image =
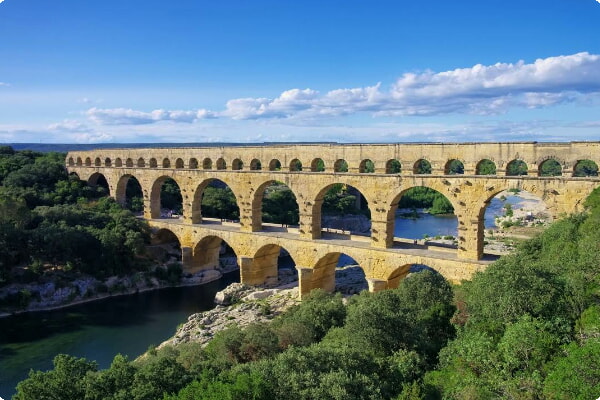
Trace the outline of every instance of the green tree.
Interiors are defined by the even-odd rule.
[[[495,175],[496,173],[496,166],[494,162],[488,159],[483,160],[478,163],[477,168],[476,174],[479,175]]]
[[[88,373],[97,371],[97,364],[94,362],[90,362],[82,358],[77,358],[63,354],[59,354],[54,358],[53,363],[54,368],[48,372],[34,371],[30,371],[28,378],[17,385],[17,392],[13,397],[14,400],[37,400],[42,399],[55,400],[80,400],[85,398],[86,389],[85,384],[85,378]]]
[[[552,363],[547,377],[544,383],[543,395],[548,399],[580,400],[597,398],[600,391],[600,365],[598,361],[600,358],[600,341],[596,340],[588,340],[581,346],[576,343],[572,343],[568,346],[564,348],[564,352],[563,356],[557,359]]]
[[[574,172],[575,177],[598,176],[598,167],[596,163],[590,160],[581,160],[576,164]]]

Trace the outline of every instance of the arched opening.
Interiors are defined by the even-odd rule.
[[[525,238],[533,237],[542,231],[552,220],[552,215],[546,203],[540,198],[540,193],[536,194],[522,189],[513,188],[495,193],[488,200],[479,215],[479,227],[484,233],[483,246],[485,253],[497,255],[507,254],[513,247]]]
[[[458,221],[451,201],[441,193],[431,188],[422,186],[416,186],[401,192],[392,202],[388,217],[388,225],[387,232],[393,236],[393,245],[400,247],[431,245],[442,247],[456,248],[457,244]]]
[[[289,170],[292,172],[297,172],[302,171],[302,165],[301,161],[297,159],[293,159],[290,163]]]
[[[348,166],[347,162],[343,159],[338,159],[334,164],[334,172],[348,172]]]
[[[440,274],[436,270],[426,265],[422,264],[405,264],[397,268],[388,276],[387,280],[386,289],[395,289],[399,287],[401,281],[405,278],[410,274],[417,273],[424,271],[430,271],[436,274]]]
[[[281,163],[278,159],[274,159],[270,161],[269,166],[269,170],[272,171],[280,171],[281,169]]]
[[[110,158],[106,158],[104,162],[104,164],[106,167],[110,167],[112,166],[112,162]]]
[[[122,159],[120,158],[116,158],[115,161],[115,166],[118,167],[122,167]]]
[[[85,160],[85,166],[91,166],[92,164],[91,158],[89,157],[88,156]]]
[[[81,157],[77,157],[76,164],[77,166],[81,166],[83,165],[83,161],[82,161]]]
[[[506,169],[506,175],[509,176],[521,176],[526,175],[528,174],[528,170],[527,165],[524,161],[516,159],[508,163]]]
[[[448,161],[445,166],[445,174],[447,175],[451,175],[464,174],[464,165],[461,161],[457,159],[453,159]]]
[[[335,292],[339,292],[345,295],[351,295],[360,293],[361,291],[368,290],[368,285],[364,271],[357,261],[345,253],[339,253],[338,260],[335,271]]]
[[[375,166],[372,160],[368,159],[364,159],[366,160],[362,160],[359,166],[359,172],[362,173],[374,173],[375,171]]]
[[[110,195],[110,190],[108,182],[106,178],[103,174],[99,173],[93,173],[88,179],[88,185],[96,189],[99,193],[98,192],[99,197],[106,196]]]
[[[311,163],[311,171],[314,172],[324,172],[325,170],[325,166],[324,161],[320,158],[315,158]]]
[[[212,160],[209,158],[205,158],[203,161],[202,167],[204,170],[208,170],[212,169]]]
[[[75,164],[75,162],[73,158],[71,157],[69,157],[68,161],[68,165],[70,166],[74,166]]]
[[[150,196],[151,202],[151,218],[178,218],[181,216],[183,208],[183,203],[180,188],[175,180],[166,176],[162,176],[155,181],[152,187]]]
[[[314,289],[319,288],[329,292],[340,292],[346,294],[353,294],[358,293],[363,290],[367,290],[368,286],[363,269],[360,266],[358,262],[347,254],[338,252],[331,252],[319,259],[315,265],[310,276],[310,281],[302,284]]]
[[[282,182],[274,181],[268,181],[259,186],[256,191],[253,200],[252,208],[254,211],[253,218],[254,229],[276,231],[285,228],[289,225],[295,226],[298,225],[299,215],[299,209],[296,197],[290,188]]]
[[[207,236],[203,238],[194,246],[191,265],[186,268],[185,272],[194,274],[199,271],[214,269],[224,273],[230,273],[236,270],[238,277],[233,281],[239,281],[239,266],[237,256],[234,250],[226,241],[219,237],[215,236]]]
[[[101,165],[101,160],[98,156],[95,160],[94,164],[96,167],[100,167]]]
[[[157,275],[166,277],[168,269],[167,270],[167,265],[175,263],[182,263],[182,258],[181,243],[178,237],[170,229],[160,229],[153,233],[151,239],[151,244],[148,248],[149,253],[153,255],[153,257],[164,264],[156,267],[154,272]]]
[[[134,166],[133,160],[131,158],[127,158],[126,163],[126,167],[131,168]]]
[[[539,176],[562,176],[562,168],[560,164],[557,160],[551,158],[544,161],[540,164],[538,172]]]
[[[181,158],[177,158],[175,164],[175,168],[178,169],[183,169],[184,167],[184,162]]]
[[[223,158],[219,158],[216,163],[217,170],[225,170],[226,168],[226,163],[224,159]]]
[[[418,159],[420,160],[416,161],[413,167],[413,173],[416,174],[430,174],[432,173],[432,169],[431,165],[429,161],[425,159]]]
[[[386,174],[397,174],[401,173],[401,163],[396,159],[391,159],[387,161],[386,166]]]
[[[277,286],[285,284],[289,284],[294,287],[293,283],[297,284],[298,276],[297,272],[295,268],[296,264],[289,252],[280,246],[275,244],[268,244],[263,246],[255,253],[249,266],[242,266],[242,278],[245,283],[253,285],[262,284],[272,286]]]
[[[573,177],[581,177],[598,176],[598,165],[592,160],[585,159],[583,160],[578,160],[574,167],[573,172]]]
[[[189,163],[189,169],[197,169],[198,167],[198,160],[195,158],[190,158]]]
[[[262,168],[262,166],[260,160],[257,159],[253,159],[250,164],[250,169],[253,170],[261,170]]]
[[[142,158],[140,157],[137,161],[137,167],[141,168],[145,167],[145,162],[144,158]]]
[[[240,159],[237,158],[233,160],[232,165],[232,170],[242,170],[243,168],[243,161]]]
[[[120,179],[118,188],[117,189],[117,201],[118,201],[135,214],[141,214],[144,210],[144,206],[143,191],[140,183],[134,176],[126,175]],[[124,186],[124,198],[120,198],[122,191]]]
[[[171,167],[171,163],[169,159],[168,158],[164,158],[162,163],[162,167],[165,168],[169,168]]]
[[[192,223],[217,223],[218,221],[212,221],[209,219],[217,219],[221,221],[239,221],[239,209],[235,195],[226,183],[217,179],[208,179],[198,185],[194,193],[194,198],[192,204]]]
[[[494,162],[488,159],[484,159],[479,161],[476,167],[476,175],[496,175],[496,166]]]
[[[319,231],[323,231],[323,237],[345,239],[352,239],[352,235],[363,236],[365,237],[370,236],[371,228],[371,214],[368,203],[364,195],[355,187],[339,183],[326,186],[322,189],[315,200],[313,208],[313,229]]]
[[[158,164],[157,165],[157,160],[154,158],[152,158],[149,160],[149,164],[150,168],[157,168]]]

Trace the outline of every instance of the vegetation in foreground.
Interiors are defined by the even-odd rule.
[[[426,271],[411,275],[397,289],[373,293],[363,292],[344,305],[340,296],[317,291],[307,300],[267,324],[255,324],[243,329],[234,326],[216,335],[206,348],[190,344],[150,351],[143,360],[131,362],[118,354],[109,369],[98,371],[94,362],[63,355],[56,356],[54,369],[48,372],[32,371],[29,378],[19,384],[14,399],[162,399],[166,400],[209,399],[592,399],[600,393],[600,311],[599,282],[600,248],[600,192],[599,188],[586,201],[589,212],[568,217],[555,223],[539,236],[522,244],[514,254],[503,258],[461,286],[452,287],[439,275]]]

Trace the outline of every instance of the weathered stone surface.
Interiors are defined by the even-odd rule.
[[[475,272],[484,268],[490,262],[482,260],[484,245],[484,211],[491,198],[505,189],[520,188],[543,199],[551,215],[582,211],[584,198],[600,183],[599,177],[572,178],[577,162],[588,159],[600,164],[600,142],[544,143],[506,143],[339,145],[291,145],[228,147],[132,149],[104,149],[68,153],[66,161],[68,169],[94,185],[100,176],[106,177],[110,192],[119,202],[124,202],[127,182],[133,175],[140,182],[144,195],[144,214],[153,228],[171,230],[180,240],[186,272],[218,268],[221,240],[225,240],[237,253],[242,281],[252,285],[278,281],[277,258],[281,249],[285,249],[301,269],[300,286],[303,294],[317,286],[332,291],[335,286],[334,270],[337,254],[346,253],[359,263],[368,279],[386,280],[392,288],[412,264],[427,264],[455,283],[468,278]],[[423,185],[442,193],[453,204],[458,221],[457,247],[454,253],[404,245],[393,238],[394,217],[399,200],[406,189]],[[329,237],[322,241],[321,208],[323,197],[329,187],[337,183],[357,188],[367,201],[371,216],[371,237]],[[282,181],[295,193],[301,218],[298,227],[274,227],[262,223],[262,202],[264,191],[272,181]],[[240,211],[240,221],[203,221],[200,208],[203,189],[216,178],[225,182],[235,195]],[[179,185],[183,198],[183,217],[160,219],[160,189],[166,178],[173,178]],[[556,159],[562,167],[563,176],[539,177],[540,166],[548,159]],[[506,176],[507,165],[514,160],[523,160],[530,171],[528,176]],[[496,164],[496,175],[476,175],[478,163],[488,159]],[[448,164],[455,159],[463,162],[465,175],[448,175]],[[415,174],[415,165],[422,159],[430,161],[432,174]],[[348,174],[333,170],[335,164],[342,159],[348,163]],[[402,166],[402,173],[390,173],[391,160],[398,160]],[[367,158],[375,164],[375,173],[365,173],[364,166]],[[325,172],[316,172],[317,159],[324,160]],[[292,160],[300,160],[304,169],[294,171]],[[274,160],[279,160],[282,170],[269,170]],[[263,170],[252,169],[257,160],[262,164]]]

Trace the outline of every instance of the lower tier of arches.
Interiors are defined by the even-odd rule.
[[[407,250],[375,248],[365,244],[352,243],[336,240],[310,240],[277,232],[247,232],[220,226],[208,227],[189,225],[177,221],[156,219],[147,221],[155,231],[170,231],[177,239],[181,247],[184,270],[189,272],[217,268],[221,244],[224,240],[237,256],[242,283],[257,285],[270,282],[277,277],[277,260],[281,248],[285,249],[293,259],[298,273],[300,297],[304,296],[317,287],[331,292],[335,286],[335,272],[339,255],[343,253],[354,259],[363,270],[370,290],[375,291],[397,287],[399,281],[408,274],[410,266],[417,264],[427,265],[450,281],[457,283],[463,280],[470,279],[473,274],[486,268],[490,261],[470,261],[459,259],[453,254],[423,250]]]

